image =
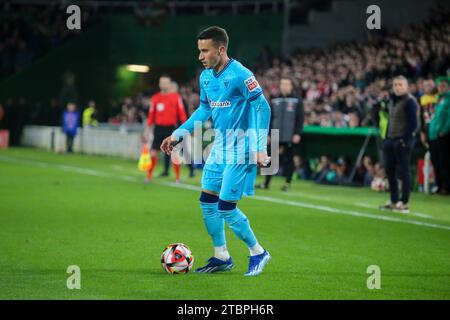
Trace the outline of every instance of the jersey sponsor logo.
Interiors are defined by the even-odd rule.
[[[161,111],[159,112],[163,111],[165,106],[164,107],[164,103],[157,103],[156,109],[158,110],[156,111]]]
[[[214,108],[222,108],[231,107],[231,102],[227,100],[225,101],[209,101],[211,107]]]
[[[251,76],[251,77],[245,80],[244,82],[250,92],[254,91],[255,90],[259,87],[259,84],[254,76]]]

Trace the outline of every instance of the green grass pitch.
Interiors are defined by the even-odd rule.
[[[388,195],[361,188],[319,186],[309,182],[295,181],[291,193],[281,193],[282,179],[274,179],[272,189],[257,191],[257,197],[243,199],[239,205],[249,218],[260,243],[270,251],[272,259],[259,277],[244,277],[248,262],[248,251],[227,227],[228,246],[236,267],[230,272],[219,274],[168,275],[163,272],[160,263],[161,252],[169,243],[182,242],[190,246],[195,258],[194,268],[204,264],[212,253],[211,243],[204,226],[198,203],[200,178],[188,179],[183,168],[183,185],[173,186],[170,178],[158,178],[151,184],[144,184],[144,175],[137,170],[137,162],[115,158],[59,154],[28,148],[0,149],[0,299],[450,299],[450,198],[412,193],[411,214],[407,215],[378,211],[376,206],[386,201]],[[81,290],[69,290],[66,285],[68,265],[78,265],[81,270]],[[378,265],[381,271],[381,289],[368,290],[367,285],[367,267]]]

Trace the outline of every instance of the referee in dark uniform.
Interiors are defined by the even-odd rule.
[[[271,129],[279,129],[280,162],[285,180],[285,184],[282,189],[285,192],[290,190],[292,178],[294,170],[294,147],[300,143],[302,130],[303,130],[304,112],[302,99],[294,94],[292,79],[283,76],[280,80],[280,95],[272,98],[270,102],[272,119],[271,120]],[[267,175],[263,184],[256,187],[268,190],[272,175]]]
[[[390,210],[403,213],[409,213],[409,200],[411,184],[410,169],[410,159],[412,150],[415,143],[415,137],[419,122],[418,119],[418,104],[415,98],[409,92],[407,79],[403,76],[396,76],[393,81],[393,86],[394,96],[392,101],[389,106],[389,115],[387,135],[383,145],[384,163],[389,182],[390,196],[390,201],[379,208],[383,210]],[[398,181],[400,179],[402,192],[401,197],[399,195]]]

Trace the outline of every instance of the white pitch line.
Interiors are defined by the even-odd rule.
[[[379,220],[404,223],[408,224],[439,229],[450,230],[450,226],[429,223],[413,220],[409,220],[389,216],[373,214],[349,210],[344,210],[326,206],[310,204],[305,202],[293,201],[264,196],[254,196],[249,199],[252,199],[274,203],[317,210],[323,212],[369,218]],[[38,167],[53,168],[93,176],[117,179],[134,182],[140,181],[137,177],[127,176],[119,176],[93,169],[88,169],[80,167],[65,165],[51,163],[10,157],[0,156],[0,161],[24,164]],[[187,184],[168,182],[159,182],[155,184],[161,185],[195,191],[201,191],[201,188],[197,186]]]
[[[121,179],[119,180],[130,181],[134,182],[139,180],[135,177],[124,175],[109,174],[109,173],[93,169],[88,169],[81,167],[60,164],[56,163],[52,163],[32,160],[20,158],[16,158],[4,156],[0,156],[0,161],[17,164],[16,163],[25,165],[38,167],[45,168],[55,168],[64,171],[71,172],[93,176],[99,177]]]
[[[408,220],[395,217],[374,214],[355,211],[349,210],[344,210],[336,208],[325,206],[296,201],[293,201],[264,196],[255,195],[249,198],[263,201],[292,206],[300,207],[317,210],[325,212],[361,217],[394,222],[399,222],[421,226],[441,229],[450,230],[450,226],[435,224],[413,220]],[[159,183],[161,184],[173,187],[197,191],[201,191],[200,187],[184,184],[178,183],[168,182],[166,183]]]
[[[292,197],[304,198],[323,201],[331,202],[335,202],[336,201],[328,197],[314,196],[302,194],[296,195],[298,194],[286,193],[284,195]],[[421,213],[413,211],[409,211],[411,212],[407,215],[415,216],[427,219],[431,219],[434,218],[430,215],[425,213]],[[356,206],[370,209],[374,209],[378,210],[377,206],[359,202],[354,202],[353,205]],[[342,202],[340,202],[341,204],[346,205],[351,205],[350,203]]]
[[[307,198],[310,199],[322,201],[334,201],[334,200],[328,197],[324,196],[318,196],[303,194],[298,194],[288,193],[284,192],[283,195],[293,197]]]
[[[428,214],[416,212],[414,211],[409,211],[411,212],[407,214],[428,219],[432,219],[432,216]],[[365,204],[366,203],[355,202],[354,205],[361,207],[372,209],[377,209],[377,207],[373,205]]]

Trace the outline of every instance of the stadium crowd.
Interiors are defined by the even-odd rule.
[[[67,39],[77,35],[82,31],[74,30],[69,31],[66,26],[66,21],[67,17],[66,10],[67,5],[62,2],[57,2],[44,6],[37,5],[33,6],[22,6],[16,5],[9,1],[4,1],[0,6],[1,10],[0,17],[0,79],[5,76],[9,75],[22,69],[30,65],[38,57],[50,50],[59,46]],[[95,7],[91,6],[82,7],[81,22],[84,26],[92,22],[95,15]]]
[[[269,97],[279,94],[279,78],[289,77],[293,80],[297,93],[303,97],[305,112],[305,125],[313,125],[325,127],[341,127],[378,126],[376,113],[380,104],[388,99],[391,88],[391,81],[394,76],[401,74],[409,78],[411,92],[418,100],[426,92],[426,83],[438,76],[446,74],[450,68],[450,10],[439,8],[432,12],[432,18],[420,24],[406,27],[395,33],[373,35],[368,41],[340,44],[332,48],[312,50],[296,53],[290,59],[273,58],[268,48],[264,48],[261,61],[255,68],[255,75]],[[198,78],[194,78],[181,89],[185,96],[194,96],[198,90]]]

